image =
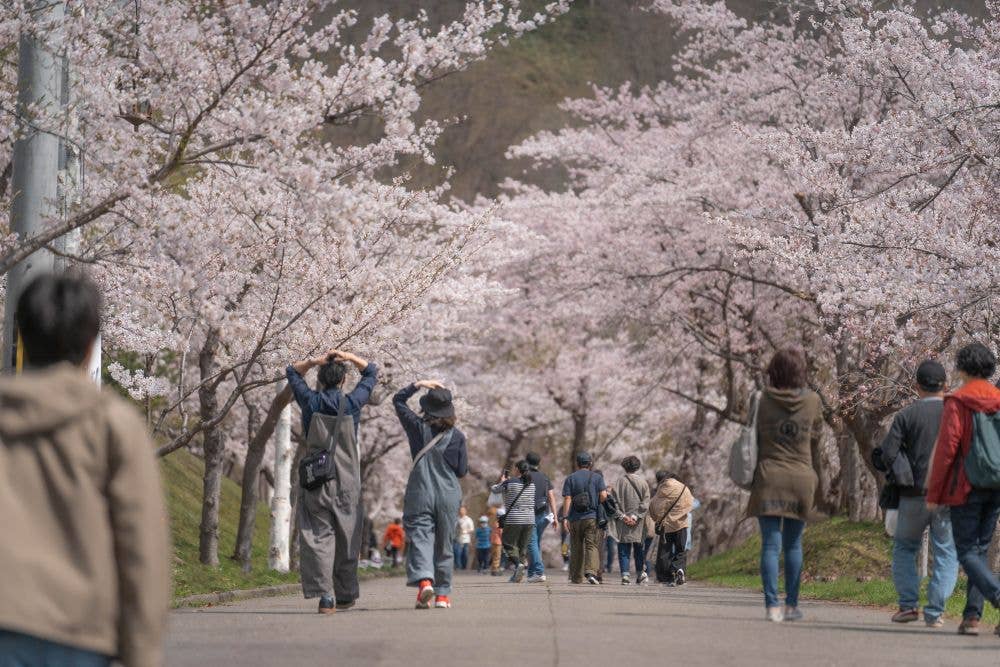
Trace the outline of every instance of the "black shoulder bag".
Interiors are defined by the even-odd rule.
[[[329,431],[329,421],[322,418],[326,416],[315,412],[310,421],[307,443],[312,444],[327,442],[327,447],[313,451],[303,457],[299,465],[299,478],[300,486],[306,490],[314,490],[337,477],[334,453],[338,443],[338,435],[341,429],[342,422],[348,415],[346,408],[347,400],[341,393],[338,412],[332,431]]]
[[[590,491],[594,473],[590,472],[588,479],[586,491],[575,494],[571,500],[571,506],[573,510],[579,513],[584,513],[590,511],[592,508],[592,497]]]
[[[662,522],[668,518],[670,513],[674,508],[687,490],[686,484],[685,486],[684,484],[682,490],[678,496],[672,504],[665,513],[661,520],[656,524],[655,531],[657,535],[662,535],[663,531]]]
[[[502,529],[504,527],[507,515],[516,504],[530,484],[526,483],[521,478],[522,487],[511,503],[505,507],[505,514],[497,517],[498,526]]]

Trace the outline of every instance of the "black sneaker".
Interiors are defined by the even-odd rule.
[[[336,607],[333,598],[322,596],[319,601],[318,609],[318,613],[323,614],[332,614],[336,612]]]
[[[678,569],[675,574],[674,583],[677,586],[681,586],[686,583],[686,579],[685,574],[683,569]]]
[[[586,573],[585,577],[589,584],[594,585],[598,585],[601,583],[595,575],[591,573]]]
[[[335,606],[336,610],[340,611],[344,611],[350,609],[356,605],[356,600],[351,600],[349,601],[337,601]]]

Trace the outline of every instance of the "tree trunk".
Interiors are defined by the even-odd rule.
[[[275,485],[271,508],[271,522],[269,560],[269,567],[274,571],[289,572],[289,545],[291,510],[290,494],[291,490],[291,468],[295,453],[291,446],[291,406],[287,404],[281,410],[274,430],[275,436]]]
[[[256,512],[259,498],[258,494],[261,468],[266,448],[266,441],[259,441],[253,437],[258,432],[260,419],[259,409],[249,402],[247,421],[249,443],[243,469],[241,503],[237,535],[233,558],[241,562],[243,572],[250,572],[253,535],[255,526]]]
[[[847,430],[837,433],[838,448],[841,458],[841,497],[842,509],[845,504],[850,521],[876,520],[878,512],[878,490],[875,480],[862,460],[857,443]]]
[[[988,554],[988,560],[992,571],[996,573],[1000,573],[1000,522],[996,525]]]
[[[218,525],[223,457],[223,441],[222,434],[216,426],[203,431],[204,464],[202,513],[199,540],[199,558],[201,563],[212,566],[218,566]],[[218,411],[217,382],[206,382],[215,372],[215,360],[220,341],[217,331],[211,330],[199,354],[199,366],[200,376],[203,383],[198,393],[199,397],[200,417],[203,422],[208,422],[215,418]]]

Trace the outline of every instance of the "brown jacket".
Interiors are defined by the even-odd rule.
[[[22,633],[119,658],[126,667],[159,666],[162,662],[162,642],[169,602],[168,533],[158,469],[152,444],[140,417],[125,401],[108,391],[101,392],[83,372],[64,363],[49,368],[0,379],[0,514],[4,528],[0,542],[0,628]]]
[[[660,527],[663,533],[673,533],[683,529],[689,527],[688,516],[692,510],[694,498],[690,490],[680,481],[669,477],[659,484],[650,504],[649,513],[656,525]]]
[[[747,516],[779,516],[807,520],[813,515],[816,486],[818,482],[819,446],[822,433],[822,410],[819,395],[809,390],[781,390],[767,388],[761,398],[758,415],[758,461],[747,512]]]

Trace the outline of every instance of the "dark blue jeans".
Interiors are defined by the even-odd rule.
[[[775,516],[758,516],[762,538],[762,545],[760,566],[766,607],[780,607],[778,589],[779,553],[784,552],[786,606],[797,607],[803,558],[801,538],[806,524],[800,520]]]
[[[643,543],[636,543],[618,542],[618,554],[620,570],[623,577],[629,573],[630,569],[630,557],[634,552],[634,557],[637,577],[645,571],[645,552]]]
[[[605,564],[604,571],[609,572],[613,571],[614,555],[617,553],[616,548],[617,543],[615,539],[608,534],[605,538]]]
[[[974,586],[985,599],[1000,609],[1000,579],[990,570],[987,558],[987,553],[1000,513],[1000,490],[974,489],[969,495],[964,505],[951,507],[952,526],[953,534],[960,564],[968,576],[970,589]],[[969,599],[970,606],[974,606],[975,600]]]
[[[77,667],[108,667],[111,663],[111,658],[94,652],[59,644],[28,635],[0,630],[0,667],[42,667],[50,665],[63,665]]]
[[[465,570],[468,566],[469,544],[461,544],[457,542],[453,544],[454,560],[454,570]]]

